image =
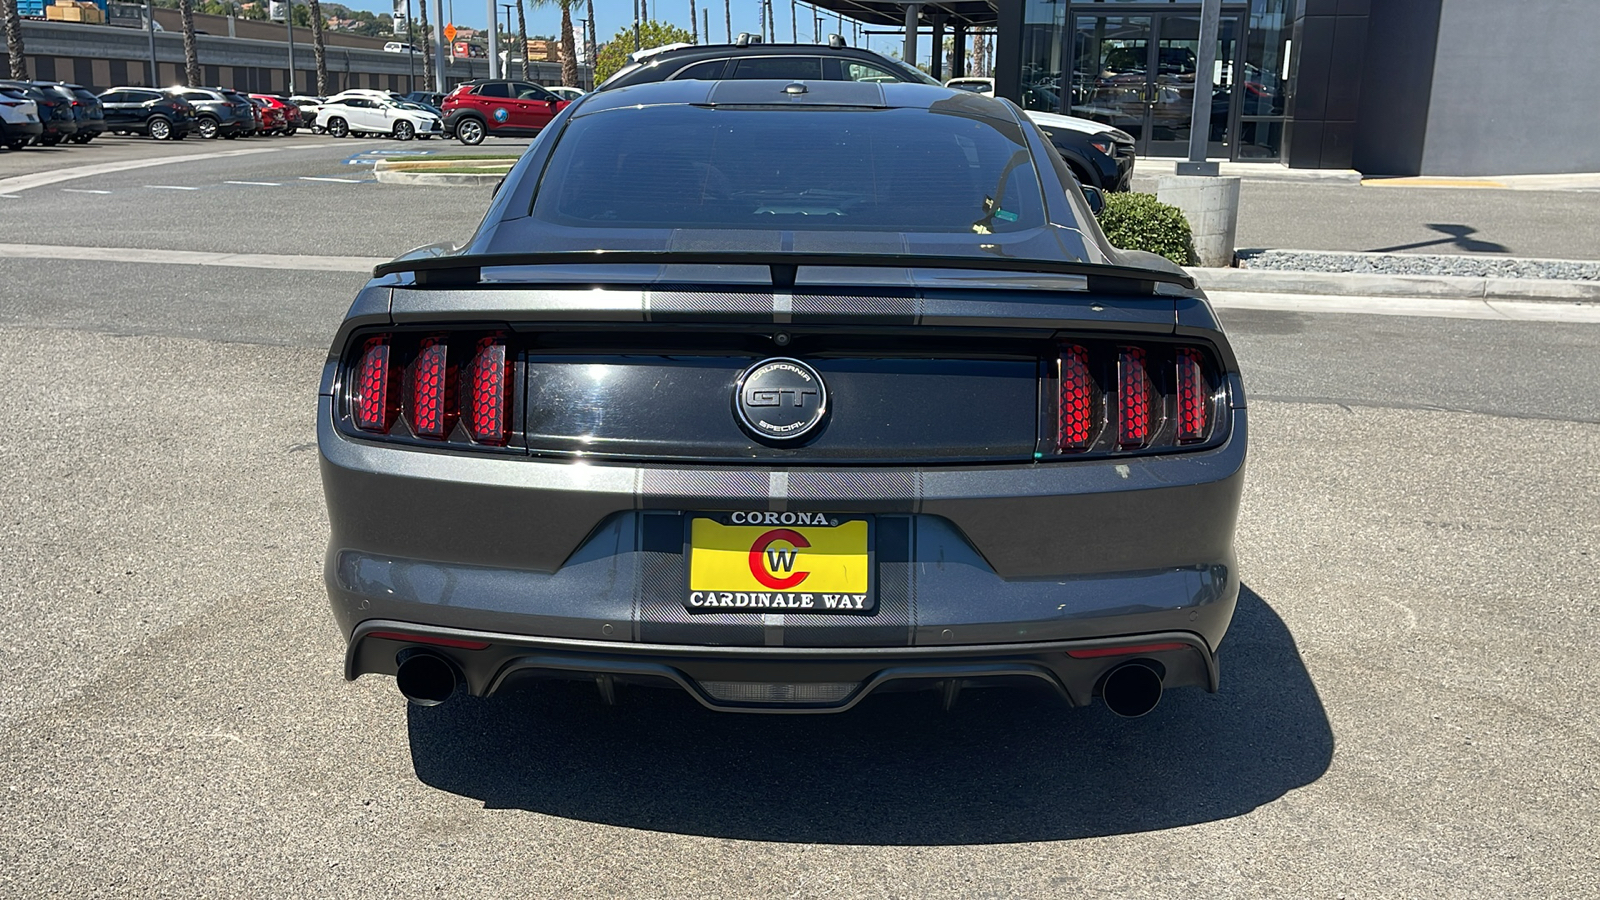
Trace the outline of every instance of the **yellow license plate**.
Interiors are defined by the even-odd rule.
[[[694,516],[690,519],[686,550],[689,574],[686,606],[695,612],[871,613],[875,607],[871,589],[872,558],[869,520],[812,513],[735,513],[716,516]]]

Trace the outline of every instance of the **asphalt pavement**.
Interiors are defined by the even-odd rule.
[[[320,584],[325,528],[313,433],[316,381],[332,330],[362,279],[360,273],[17,258],[0,261],[0,357],[10,378],[0,397],[0,613],[0,896],[1020,897],[1599,897],[1600,728],[1589,711],[1600,679],[1590,661],[1600,632],[1600,325],[1224,309],[1249,390],[1252,455],[1238,543],[1246,588],[1222,653],[1222,692],[1176,691],[1139,721],[1020,694],[969,690],[949,714],[930,695],[883,695],[842,716],[772,718],[713,714],[674,692],[629,691],[610,709],[586,685],[532,684],[491,698],[409,710],[385,677],[342,681],[342,648]],[[419,243],[465,239],[489,200],[486,192],[301,179],[362,170],[349,143],[163,166],[27,189],[0,204],[0,242],[299,255],[392,255]]]

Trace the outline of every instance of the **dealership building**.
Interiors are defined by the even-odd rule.
[[[1295,168],[1356,169],[1368,175],[1476,175],[1600,172],[1600,106],[1594,99],[1600,68],[1600,0],[1223,0],[1213,74],[1214,87],[1206,129],[1212,159],[1275,162]],[[1025,107],[1101,120],[1135,135],[1140,156],[1186,156],[1191,133],[1202,4],[1177,0],[941,0],[909,4],[902,0],[819,0],[819,5],[872,26],[918,27],[920,41],[955,39],[951,63],[934,54],[935,75],[964,74],[970,34],[992,32],[995,91]]]

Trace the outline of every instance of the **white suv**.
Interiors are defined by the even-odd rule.
[[[38,116],[37,104],[19,90],[0,87],[0,145],[15,150],[19,150],[40,136],[43,129]]]
[[[349,136],[388,135],[400,140],[409,140],[414,137],[427,138],[444,133],[438,116],[423,110],[406,108],[387,96],[380,98],[345,93],[331,98],[318,108],[317,122],[328,134],[338,138]]]

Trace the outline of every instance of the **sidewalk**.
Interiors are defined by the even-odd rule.
[[[1530,191],[1600,191],[1600,173],[1545,174],[1537,175],[1493,175],[1469,177],[1437,176],[1365,176],[1355,169],[1294,169],[1275,161],[1249,162],[1220,161],[1219,168],[1221,176],[1236,176],[1248,181],[1384,187],[1517,190]],[[1165,157],[1137,157],[1134,170],[1135,177],[1173,175],[1179,158]]]

